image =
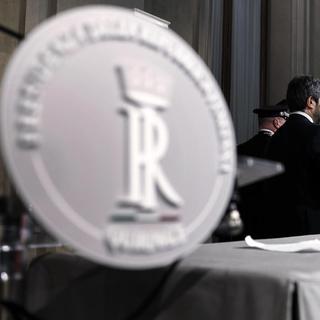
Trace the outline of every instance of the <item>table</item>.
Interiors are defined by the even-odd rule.
[[[171,298],[176,301],[161,315],[157,319],[161,320],[170,319],[213,319],[243,320],[248,319],[262,320],[267,319],[279,320],[296,319],[307,320],[319,319],[320,309],[320,253],[289,253],[269,252],[247,247],[244,242],[228,242],[230,243],[210,244],[203,245],[180,264],[176,274],[168,284],[165,295],[169,296],[172,288],[181,285],[188,278],[188,274],[197,272],[201,275],[194,285],[177,295],[177,299]],[[263,240],[267,243],[283,243],[313,239],[318,236],[306,236],[287,238]]]
[[[73,318],[78,320],[91,318],[96,320],[101,319],[154,319],[159,320],[188,319],[253,320],[310,320],[319,319],[320,310],[320,253],[283,253],[263,251],[247,247],[243,241],[226,243],[204,244],[188,257],[174,265],[167,268],[141,271],[130,271],[107,268],[84,261],[86,272],[84,276],[72,279],[66,284],[55,287],[51,277],[50,285],[56,292],[39,306],[31,299],[29,306],[44,319],[64,319]],[[316,238],[317,236],[296,237],[264,240],[269,243],[281,243],[306,240]],[[42,264],[43,275],[50,276],[49,268],[50,262],[46,265]],[[37,290],[35,283],[31,281],[30,293]],[[81,269],[77,256],[77,276]],[[72,267],[72,262],[66,269]],[[42,293],[46,290],[42,287]]]

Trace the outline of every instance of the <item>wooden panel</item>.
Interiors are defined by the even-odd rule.
[[[304,74],[309,73],[309,61],[310,51],[309,53],[310,45],[309,41],[310,33],[310,0],[293,0],[291,4],[291,42],[291,76],[295,76],[297,74]]]
[[[0,0],[0,22],[2,25],[19,32],[24,32],[25,0]],[[3,33],[0,33],[0,84],[3,74],[4,70],[12,54],[18,43],[17,40]],[[0,196],[8,194],[9,190],[9,182],[4,164],[3,164],[2,155],[0,158]]]
[[[19,30],[19,26],[20,10],[24,1],[18,0],[1,0],[0,3],[0,20],[1,24],[7,26],[7,27],[17,31]]]
[[[315,76],[320,77],[320,63],[319,59],[320,55],[320,43],[319,39],[320,29],[320,21],[319,17],[320,7],[320,1],[318,0],[311,0],[310,7],[310,17],[309,22],[310,20],[310,37],[309,41],[310,45],[310,73],[314,75]]]
[[[268,23],[269,27],[268,34],[268,48],[267,57],[268,61],[267,78],[267,103],[272,104],[280,100],[285,96],[288,83],[294,75],[310,73],[310,45],[317,44],[317,34],[314,30],[310,28],[310,14],[314,14],[314,19],[318,20],[317,12],[312,13],[310,9],[310,0],[270,0],[269,5],[269,18]],[[312,2],[314,9],[316,2]],[[314,38],[310,39],[311,35]]]
[[[0,3],[0,23],[4,26],[16,31],[19,31],[20,27],[20,18],[21,14],[20,9],[20,5],[21,1],[17,0],[2,0]],[[6,62],[8,57],[13,51],[17,45],[17,41],[9,36],[4,34],[5,33],[0,33],[0,52],[2,59],[0,60],[0,64],[3,66]],[[0,69],[0,76],[2,71],[4,69]]]
[[[145,0],[145,11],[146,11],[170,22],[170,28],[179,34],[183,38],[191,45],[194,45],[194,41],[195,31],[197,32],[198,29],[197,20],[198,1],[190,0],[179,1],[173,0]]]
[[[92,4],[102,4],[120,6],[130,8],[135,8],[144,9],[144,0],[57,0],[57,10],[58,12],[62,11],[79,6],[87,5]]]
[[[26,32],[30,32],[29,31],[47,18],[55,14],[56,12],[57,0],[27,0],[26,10],[25,27]]]

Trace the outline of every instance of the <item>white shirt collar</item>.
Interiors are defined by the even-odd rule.
[[[298,114],[303,116],[308,119],[311,123],[315,123],[314,122],[311,116],[306,113],[302,111],[296,111],[291,113],[290,114],[290,115],[294,114]]]
[[[273,131],[269,129],[266,129],[262,128],[264,129],[259,129],[259,132],[264,132],[271,136],[275,133]]]

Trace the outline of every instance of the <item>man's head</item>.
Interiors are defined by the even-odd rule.
[[[287,103],[286,100],[283,100],[274,105],[263,108],[254,109],[253,112],[257,114],[258,116],[259,125],[259,129],[268,129],[274,132],[281,127],[289,116]]]
[[[294,78],[289,82],[287,92],[287,99],[288,105],[290,112],[301,111],[305,112],[312,117],[315,123],[320,123],[320,79],[314,78],[311,76],[300,76]]]

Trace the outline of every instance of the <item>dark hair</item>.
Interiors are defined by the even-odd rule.
[[[312,97],[318,103],[320,96],[320,79],[314,78],[311,76],[300,76],[294,78],[289,82],[287,92],[287,99],[288,105],[290,112],[299,111],[303,111],[306,107],[307,98]]]

